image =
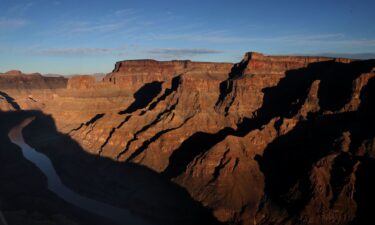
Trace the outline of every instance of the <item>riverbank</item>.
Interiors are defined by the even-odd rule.
[[[12,143],[8,137],[9,130],[20,123],[26,118],[32,116],[36,112],[0,112],[0,205],[0,209],[3,213],[8,225],[78,225],[91,225],[114,224],[109,221],[80,209],[69,204],[64,201],[47,189],[47,180],[37,167],[23,157],[20,148]]]
[[[11,141],[22,149],[23,156],[39,168],[47,178],[48,189],[67,202],[88,212],[105,217],[119,224],[146,225],[147,223],[141,219],[133,215],[125,209],[118,208],[86,197],[79,194],[70,189],[62,183],[52,163],[48,157],[34,149],[25,143],[22,132],[23,129],[33,121],[36,117],[29,117],[16,126],[11,129],[8,135]]]

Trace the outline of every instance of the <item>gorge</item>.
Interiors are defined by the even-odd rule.
[[[37,166],[43,173],[47,177],[48,183],[48,189],[50,190],[66,201],[89,212],[103,216],[115,221],[118,223],[122,223],[126,220],[126,223],[137,224],[146,224],[146,223],[137,218],[132,218],[131,214],[125,210],[120,209],[107,204],[104,204],[88,198],[81,196],[63,185],[52,164],[48,157],[39,152],[27,145],[24,141],[22,134],[22,129],[30,123],[34,118],[27,118],[18,126],[13,128],[9,133],[9,137],[11,142],[19,146],[22,150],[23,156]]]
[[[250,52],[237,64],[182,61],[128,60],[117,62],[113,71],[99,81],[93,76],[45,77],[40,74],[24,74],[19,71],[10,71],[0,75],[0,180],[3,185],[0,189],[0,206],[9,224],[81,224],[139,224],[128,220],[131,216],[151,224],[366,224],[374,222],[372,214],[375,208],[371,202],[375,201],[373,174],[375,170],[375,122],[374,118],[375,94],[375,60],[356,60],[341,58],[290,56],[267,56],[260,53]],[[100,213],[84,210],[48,188],[48,178],[34,165],[23,158],[20,149],[7,134],[26,119],[34,118],[22,131],[26,145],[49,157],[63,186],[85,199],[127,212],[111,221]],[[102,207],[93,207],[102,211]]]

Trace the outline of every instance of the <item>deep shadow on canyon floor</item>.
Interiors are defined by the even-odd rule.
[[[10,224],[19,224],[30,220],[30,225],[34,220],[36,224],[46,222],[50,216],[52,221],[56,221],[56,217],[61,217],[61,221],[70,220],[86,224],[110,224],[103,218],[99,218],[64,202],[47,189],[46,178],[33,164],[24,159],[19,148],[7,140],[7,134],[10,129],[29,117],[35,117],[34,121],[23,130],[25,140],[28,144],[49,157],[53,163],[64,184],[84,196],[122,208],[128,209],[137,216],[143,217],[152,224],[219,224],[214,218],[209,211],[193,200],[184,189],[164,178],[159,174],[143,166],[130,163],[118,162],[110,159],[88,154],[73,140],[68,136],[57,132],[52,118],[39,111],[17,111],[15,112],[0,112],[1,136],[1,163],[2,195],[7,197],[1,200],[1,207]],[[126,224],[126,217],[123,222]]]

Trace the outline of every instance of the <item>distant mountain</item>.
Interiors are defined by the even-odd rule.
[[[319,56],[333,57],[338,58],[342,58],[359,59],[363,60],[370,59],[375,59],[375,53],[321,53],[323,54],[319,54]]]
[[[50,77],[65,77],[69,78],[70,77],[80,75],[84,75],[82,74],[73,74],[69,75],[53,74],[43,74],[43,76]],[[107,74],[103,73],[95,73],[91,74],[83,74],[86,75],[95,76],[97,80],[100,80]]]
[[[64,77],[64,75],[58,74],[43,74],[43,76],[48,77]]]

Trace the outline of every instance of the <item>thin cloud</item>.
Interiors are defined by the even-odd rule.
[[[305,41],[317,41],[328,40],[332,39],[337,40],[337,38],[342,38],[345,36],[340,33],[330,34],[308,35],[281,36],[271,37],[244,37],[224,34],[229,32],[219,31],[214,32],[200,33],[173,34],[154,35],[152,38],[159,40],[179,40],[190,41],[209,42],[222,43],[245,42],[283,42],[288,41],[286,42]]]
[[[152,39],[159,40],[179,40],[195,42],[203,42],[220,43],[241,42],[245,42],[250,40],[249,38],[245,38],[230,36],[221,36],[211,35],[191,34],[163,34],[159,35],[157,34],[152,36]]]
[[[155,33],[151,34],[148,38],[152,40],[160,40],[164,41],[175,40],[183,41],[198,42],[223,43],[242,42],[247,41],[250,39],[246,37],[245,37],[230,35],[230,32],[225,30],[204,31],[200,31],[188,33],[182,33],[177,30],[175,30],[175,31],[167,33],[166,34],[163,30],[163,33]],[[185,25],[183,29],[185,29],[183,30],[189,29],[190,26],[193,28],[197,25]]]
[[[123,9],[117,10],[114,12],[114,15],[118,17],[131,16],[135,14],[135,13],[134,9],[128,8],[127,9]]]
[[[332,43],[335,43],[340,45],[357,46],[365,46],[363,47],[370,46],[375,46],[375,39],[350,39],[346,40],[339,40],[335,42],[336,41],[332,40]]]
[[[96,21],[92,22],[73,22],[66,24],[66,28],[71,32],[75,33],[79,33],[102,32],[109,32],[113,31],[120,30],[130,23],[130,22],[134,22],[134,21],[139,18],[135,15],[135,11],[132,9],[119,9],[121,10],[114,11],[113,14],[116,18],[111,17],[107,17],[101,20]]]
[[[12,31],[24,27],[29,24],[28,20],[22,18],[25,13],[35,4],[31,2],[27,2],[29,3],[24,3],[16,4],[9,8],[3,10],[3,15],[0,19],[0,31]]]
[[[225,44],[238,43],[255,44],[259,43],[280,44],[305,45],[309,45],[312,46],[317,45],[340,46],[360,46],[364,47],[368,46],[370,47],[375,46],[375,39],[363,39],[347,38],[344,34],[340,33],[323,34],[309,35],[293,35],[285,36],[263,37],[245,37],[241,36],[229,35],[223,32],[220,35],[220,32],[208,32],[206,33],[196,33],[174,34],[153,34],[149,39],[156,40],[175,40],[180,41],[199,42],[208,43]]]
[[[21,28],[27,25],[28,23],[28,21],[23,19],[19,19],[5,18],[0,18],[0,29],[14,30],[20,28]]]
[[[27,12],[34,4],[35,3],[29,2],[27,3],[25,3],[17,4],[12,7],[7,11],[8,15],[21,15]]]
[[[40,49],[36,48],[32,49],[23,49],[23,51],[29,54],[43,55],[48,56],[102,56],[106,55],[119,56],[129,56],[129,55],[141,57],[163,58],[167,59],[182,58],[182,57],[189,58],[202,55],[219,54],[226,53],[223,51],[208,49],[184,49],[166,48],[150,49],[148,50],[137,47],[127,46],[129,47],[105,48],[54,48]]]
[[[69,21],[65,21],[59,24],[59,29],[52,32],[56,33],[67,34],[73,34],[108,33],[119,31],[127,30],[135,26],[136,23],[139,18],[132,9],[124,9],[113,12],[111,16],[104,17],[95,21],[74,21],[76,20]]]
[[[116,22],[114,23],[96,23],[98,24],[92,23],[79,23],[73,24],[71,28],[69,30],[74,33],[79,33],[98,32],[108,32],[112,31],[117,30],[124,26],[125,23],[123,22]]]
[[[173,58],[190,57],[194,57],[199,55],[203,55],[218,54],[224,53],[224,51],[213,50],[209,49],[183,49],[165,48],[161,48],[159,49],[154,49],[146,51],[146,53],[164,58]]]
[[[33,52],[40,55],[57,56],[85,56],[106,55],[120,55],[124,54],[125,50],[125,48],[50,48],[48,49],[42,49],[32,50],[32,53]]]

